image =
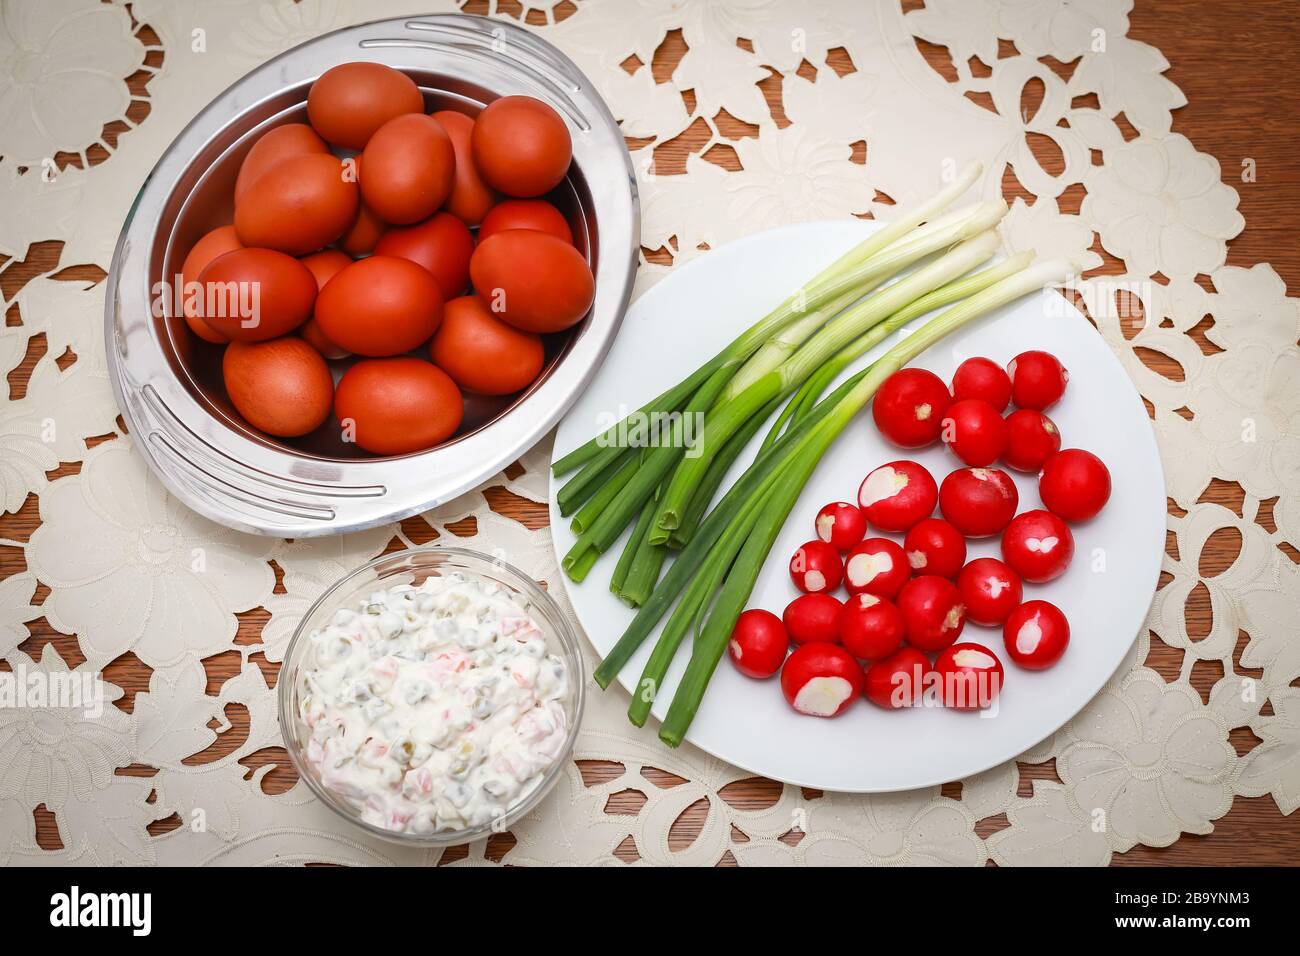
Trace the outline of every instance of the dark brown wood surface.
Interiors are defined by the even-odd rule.
[[[1294,40],[1300,25],[1300,5],[1286,0],[1138,0],[1129,35],[1160,48],[1172,66],[1166,75],[1184,91],[1190,103],[1174,114],[1174,129],[1220,161],[1224,180],[1238,190],[1247,229],[1229,244],[1228,263],[1245,266],[1270,261],[1295,295],[1300,286],[1300,156],[1294,148],[1293,122],[1300,93],[1300,55]],[[1239,798],[1209,836],[1185,836],[1169,848],[1140,847],[1114,858],[1114,864],[1279,865],[1300,861],[1300,812],[1283,818],[1271,798]],[[35,276],[102,280],[106,263],[61,262],[62,242],[36,243],[23,261],[0,259],[0,289],[8,301]],[[709,136],[701,123],[671,141],[656,145],[656,167],[663,175],[684,168],[686,154],[699,151]],[[84,660],[75,636],[57,634],[42,617],[28,625],[32,636],[20,646],[33,657],[49,642],[73,666]],[[119,707],[131,711],[135,694],[147,688],[149,668],[129,653],[107,667],[106,676],[126,690]],[[720,799],[749,810],[771,805],[780,793],[779,785],[755,777],[730,786]],[[268,792],[282,792],[296,781],[282,748],[268,748],[243,761],[250,768],[275,765],[262,784]],[[230,753],[248,737],[247,714],[232,706],[226,715],[232,725],[212,747],[186,762],[200,765]],[[535,528],[546,526],[545,508],[497,489],[488,494],[493,509]],[[1219,535],[1207,544],[1199,566],[1204,577],[1220,573],[1235,561],[1241,540]],[[0,516],[0,537],[25,543],[40,520],[34,495],[16,513]],[[703,799],[686,810],[671,829],[670,846],[682,850],[693,842],[710,810]],[[686,49],[679,31],[668,34],[650,64],[657,80],[666,82]],[[211,695],[239,670],[239,654],[232,650],[205,660]],[[1153,638],[1148,664],[1170,680],[1178,675],[1183,653]],[[45,351],[44,336],[35,336],[22,365],[8,376],[12,396],[22,397],[32,368]],[[1215,479],[1201,498],[1239,512],[1243,493],[1237,484]],[[39,845],[50,850],[61,848],[57,818],[42,806],[34,812]],[[629,835],[645,797],[629,789],[609,798],[608,811],[628,816]],[[135,99],[128,116],[137,124],[149,114],[147,71],[127,79]],[[254,644],[268,614],[260,607],[241,615],[237,644]],[[1187,607],[1192,635],[1209,633],[1211,611],[1207,592]],[[579,767],[588,786],[616,778],[620,765],[586,760]],[[1053,764],[1021,765],[1021,794],[1029,795],[1034,780],[1057,779]],[[102,163],[110,153],[94,144],[83,152],[55,157],[60,166]],[[22,550],[0,545],[0,579],[26,569]],[[1222,673],[1218,665],[1194,668],[1191,683],[1204,696]],[[952,70],[946,50],[917,42],[922,54],[941,75]],[[756,134],[756,130],[723,114],[716,119],[722,135],[735,139]],[[402,523],[408,536],[421,544],[437,534],[418,517]],[[771,79],[760,84],[775,117],[782,118],[779,83]],[[1247,728],[1233,730],[1232,743],[1241,754],[1260,743]],[[727,168],[739,167],[734,151],[716,147],[704,157]],[[500,860],[514,842],[507,833],[492,840],[487,855]],[[646,772],[652,786],[669,787],[682,783],[670,774]],[[848,56],[837,50],[825,64],[805,67],[845,70]],[[110,124],[102,138],[110,145],[129,132],[124,124]],[[976,829],[984,836],[1007,825],[1002,817],[980,821]],[[638,857],[631,835],[615,851],[620,860]],[[156,821],[149,830],[157,835],[180,825],[175,816]],[[1253,159],[1258,178],[1244,183],[1240,175],[1244,159]],[[274,684],[276,666],[254,655],[268,682]],[[133,765],[117,772],[147,778],[153,768]],[[78,463],[64,463],[50,477],[77,474]],[[1261,522],[1271,530],[1272,501],[1261,507]],[[11,328],[23,322],[15,304],[5,316]],[[1019,193],[1020,186],[1009,176],[1004,185],[1009,198]],[[1169,372],[1168,361],[1152,352],[1151,365]],[[157,67],[166,53],[154,49],[146,62]],[[139,33],[147,45],[157,41],[145,24]],[[464,856],[464,848],[448,851],[443,863]],[[1118,264],[1108,258],[1100,273],[1118,272]],[[1232,662],[1240,673],[1251,673],[1239,665],[1243,639]],[[645,250],[649,258],[669,257],[669,250]],[[64,367],[77,360],[70,352],[57,358]],[[471,0],[467,10],[481,13],[482,0]],[[571,3],[557,7],[560,17],[572,13]],[[924,5],[918,0],[904,0],[906,10]],[[34,601],[39,604],[49,592],[41,586]],[[450,533],[469,531],[473,518]],[[944,792],[957,795],[960,785],[953,783]],[[522,9],[506,7],[506,14],[522,15]],[[735,864],[728,852],[720,864]],[[1036,108],[1031,95],[1023,107]],[[1005,42],[1003,56],[1015,53]]]

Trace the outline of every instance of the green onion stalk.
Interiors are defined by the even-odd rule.
[[[589,566],[594,559],[590,555],[603,553],[616,540],[679,458],[686,443],[685,423],[693,420],[711,406],[730,377],[730,371],[720,367],[704,383],[673,422],[671,435],[667,442],[643,450],[640,464],[629,480],[613,497],[607,506],[591,521],[561,561],[562,568],[573,578],[576,569]]]
[[[638,549],[648,530],[655,511],[655,503],[652,499],[647,501],[633,529],[629,545],[622,554],[611,576],[609,590],[617,596],[622,597],[622,592]]]
[[[780,403],[775,401],[762,410],[734,436],[728,442],[721,452],[715,456],[696,491],[679,527],[671,534],[668,542],[670,547],[679,550],[689,541],[694,529],[707,511],[730,468],[768,418],[776,411]]]
[[[639,467],[639,454],[634,451],[619,459],[617,470],[594,493],[570,521],[571,530],[576,535],[582,534],[634,475]],[[560,512],[565,513],[562,504]]]
[[[638,449],[630,446],[627,436],[635,433],[635,422],[648,421],[655,409],[677,410],[716,372],[721,363],[720,357],[715,357],[682,382],[657,397],[607,432],[603,433],[552,465],[553,472],[558,475],[576,469],[581,469],[567,481],[557,494],[557,501],[562,515],[568,516],[595,493],[597,489],[617,471],[621,464],[636,454]]]
[[[695,540],[671,567],[668,575],[596,671],[596,680],[604,688],[643,642],[680,591],[685,578],[691,582],[676,611],[665,626],[640,678],[629,713],[632,723],[642,724],[653,700],[644,700],[660,687],[688,625],[696,621],[749,536],[756,521],[779,496],[779,489],[799,460],[806,460],[818,433],[813,429],[788,437],[773,450],[762,454],[701,526],[699,537],[711,542],[702,546]],[[863,371],[854,376],[817,408],[809,424],[822,421],[867,373]]]
[[[709,555],[711,561],[691,582],[681,600],[665,625],[636,685],[628,710],[629,721],[638,726],[643,726],[678,648],[689,630],[698,625],[708,608],[708,602],[722,583],[735,556],[744,545],[753,523],[776,494],[783,471],[779,469],[766,478],[755,495],[746,503],[729,523]]]

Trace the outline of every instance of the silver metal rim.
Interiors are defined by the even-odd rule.
[[[224,91],[179,134],[146,180],[119,237],[106,289],[105,334],[110,379],[126,424],[154,474],[183,503],[205,517],[241,532],[295,538],[338,534],[373,527],[425,511],[470,490],[519,457],[553,427],[593,377],[615,337],[631,295],[639,244],[639,208],[635,176],[620,129],[590,82],[568,58],[534,34],[508,24],[463,14],[385,19],[328,33],[274,58]],[[398,458],[363,460],[328,459],[298,453],[233,431],[202,406],[172,371],[150,317],[149,261],[166,203],[190,164],[210,138],[246,111],[294,84],[310,81],[335,64],[350,60],[370,60],[413,70],[432,70],[455,76],[499,94],[525,94],[546,100],[564,116],[573,133],[574,161],[588,189],[597,226],[596,296],[591,312],[548,377],[497,420],[442,448]]]

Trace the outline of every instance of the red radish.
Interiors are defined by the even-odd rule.
[[[1068,380],[1068,373],[1056,357],[1047,352],[1035,350],[1018,354],[1008,365],[1007,370],[1012,382],[1012,400],[1017,407],[1042,411],[1056,403],[1063,396]]]
[[[786,660],[781,672],[781,685],[784,696],[793,709],[802,714],[821,717],[834,717],[844,711],[862,692],[865,681],[864,671],[853,656],[841,646],[819,642],[807,644],[795,649]]]
[[[958,573],[966,559],[966,543],[962,532],[948,521],[937,518],[927,518],[912,527],[905,536],[903,547],[911,569],[918,574],[934,574],[951,579]]]
[[[933,512],[937,499],[937,486],[931,474],[916,461],[898,460],[878,467],[868,474],[859,489],[859,504],[870,524],[878,529],[889,532],[904,532]]]
[[[1078,522],[1087,521],[1099,513],[1108,501],[1111,491],[1111,479],[1107,467],[1096,455],[1080,449],[1066,449],[1052,456],[1044,463],[1039,482],[1040,498],[1049,510],[1068,521]]]
[[[931,672],[932,666],[927,656],[914,648],[903,647],[893,654],[870,665],[865,674],[865,696],[873,703],[885,709],[897,709],[919,705],[924,691],[926,675]]]
[[[952,399],[945,383],[934,373],[918,368],[904,368],[889,376],[876,393],[872,405],[872,413],[876,426],[886,439],[902,448],[919,448],[932,444],[939,436],[940,422]]]
[[[839,553],[832,545],[820,540],[807,542],[798,549],[792,557],[789,566],[790,574],[793,582],[798,589],[806,593],[818,593],[832,591],[839,586],[843,576],[843,566]]]
[[[1043,670],[1055,664],[1064,654],[1068,646],[1070,630],[1066,617],[1056,606],[1046,601],[1034,600],[1025,603],[1014,609],[1007,618],[1004,627],[1004,640],[1007,653],[1014,663],[1029,670]]]
[[[941,679],[944,707],[968,710],[987,708],[1000,693],[1004,673],[1002,664],[996,655],[985,646],[970,641],[948,647],[936,658],[934,669]]]
[[[910,577],[910,571],[906,555],[902,548],[892,540],[874,536],[865,540],[848,553],[845,562],[845,585],[850,594],[869,593],[889,599],[894,598]]]
[[[966,468],[953,471],[944,480],[940,489],[939,504],[944,518],[968,537],[984,537],[993,535],[1003,530],[1014,516],[1018,505],[1018,489],[1008,474],[996,468]]]
[[[968,619],[979,625],[994,626],[1001,624],[1022,599],[1022,586],[1020,576],[1006,564],[996,558],[982,557],[972,561],[963,568],[957,578],[957,586],[965,605]]]
[[[841,551],[849,550],[863,539],[866,529],[866,518],[858,507],[846,502],[833,502],[823,507],[818,513],[815,524],[818,537]]]
[[[1072,534],[1063,520],[1053,513],[1043,510],[1032,510],[1016,516],[1004,530],[1001,541],[1002,558],[1028,583],[1044,583],[1055,579],[1064,573],[1073,555],[1074,546]]]
[[[836,598],[826,593],[808,593],[794,599],[785,609],[782,618],[790,640],[799,645],[816,642],[837,643],[839,639],[839,620],[843,604]]]
[[[936,652],[952,644],[961,633],[965,622],[965,610],[958,588],[949,580],[933,575],[924,575],[906,582],[896,601],[905,618],[907,642],[922,651]]]
[[[975,399],[986,401],[1000,413],[1005,410],[1010,401],[1012,389],[1011,381],[1006,371],[990,359],[981,356],[964,360],[955,371],[952,381],[952,392],[954,400]]]
[[[961,461],[972,466],[986,466],[995,461],[1005,449],[1007,438],[1007,427],[998,410],[986,401],[978,399],[966,399],[952,403],[944,417],[940,437],[943,442]]]
[[[737,669],[746,676],[761,679],[771,677],[782,667],[788,649],[789,639],[781,620],[769,611],[751,608],[740,615],[729,643],[729,654]]]
[[[839,632],[842,645],[856,657],[867,660],[876,660],[890,655],[902,646],[905,632],[905,624],[902,614],[896,606],[884,599],[868,593],[862,593],[852,596],[845,604],[839,620]]]
[[[1060,433],[1053,421],[1040,411],[1028,409],[1019,409],[1006,418],[1007,430],[1007,444],[1002,457],[1008,466],[1019,471],[1037,473],[1048,459],[1060,449],[1061,441]]]

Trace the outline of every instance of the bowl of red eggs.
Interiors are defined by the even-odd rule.
[[[126,424],[154,473],[175,496],[198,513],[240,531],[298,538],[372,527],[435,507],[500,472],[543,436],[578,397],[611,345],[631,295],[639,242],[636,181],[621,132],[588,79],[551,45],[522,29],[476,17],[450,15],[384,20],[336,31],[294,48],[245,76],[206,107],[167,149],[143,187],[119,236],[106,294],[106,344],[110,375]]]

